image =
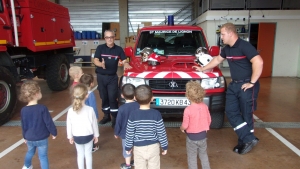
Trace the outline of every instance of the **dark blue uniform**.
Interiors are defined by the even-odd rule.
[[[250,82],[252,74],[252,64],[250,61],[252,58],[258,55],[258,53],[254,47],[250,43],[243,40],[239,38],[232,47],[228,46],[228,45],[223,48],[220,55],[222,57],[227,59],[230,69],[232,80],[229,85],[226,94],[226,106],[225,108],[226,114],[231,125],[234,129],[238,136],[239,140],[238,139],[239,144],[250,142],[256,138],[253,133],[254,132],[253,113],[256,109],[257,105],[256,100],[257,99],[260,85],[258,81],[253,86],[245,91],[241,89],[242,85],[245,83]]]
[[[119,59],[123,60],[127,59],[123,50],[120,46],[115,45],[111,48],[109,48],[106,44],[102,44],[97,47],[94,57],[99,59],[100,62],[105,61],[105,68],[104,70],[101,66],[96,68],[98,87],[99,93],[102,100],[102,109],[104,113],[106,116],[110,114],[115,118],[116,118],[118,111],[118,103],[117,99],[118,95],[118,79],[117,72]]]

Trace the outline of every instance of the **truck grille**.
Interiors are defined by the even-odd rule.
[[[186,87],[186,83],[192,79],[161,79],[160,79],[158,80],[149,80],[149,86],[154,90],[164,90],[181,91],[185,91]]]

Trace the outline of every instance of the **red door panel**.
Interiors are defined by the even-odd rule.
[[[261,77],[271,77],[272,75],[273,56],[274,52],[275,35],[276,31],[276,23],[259,23],[258,37],[257,50],[258,50],[260,55],[263,59],[264,63],[263,68],[263,73],[262,71]]]
[[[54,17],[51,15],[45,15],[44,21],[45,29],[45,41],[47,45],[54,45],[55,43],[55,33],[54,29],[55,23],[56,22],[55,17]]]
[[[35,46],[42,46],[46,45],[45,36],[45,32],[46,28],[44,24],[45,15],[41,14],[43,13],[37,13],[39,12],[32,11],[31,14],[31,24],[33,37],[32,37],[35,42]]]
[[[13,44],[12,33],[13,27],[11,25],[8,15],[7,9],[2,6],[2,8],[0,10],[0,45],[2,45]],[[1,1],[0,3],[2,3]]]
[[[69,21],[65,18],[60,17],[56,17],[55,31],[57,40],[60,41],[66,41],[71,39],[71,31]]]

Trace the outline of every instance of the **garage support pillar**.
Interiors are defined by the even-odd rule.
[[[119,17],[120,31],[119,29],[120,33],[120,45],[123,49],[124,48],[126,43],[125,41],[125,37],[128,37],[129,32],[128,31],[128,0],[119,0]]]

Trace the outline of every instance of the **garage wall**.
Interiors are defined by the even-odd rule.
[[[300,33],[299,29],[300,25],[300,10],[254,10],[250,12],[251,18],[249,23],[270,22],[277,23],[275,41],[275,45],[272,77],[281,76],[299,77],[300,61],[299,62],[300,40]],[[209,45],[217,45],[216,30],[219,25],[223,24],[227,22],[231,22],[235,24],[248,24],[248,19],[249,11],[243,10],[245,11],[208,11],[201,15],[198,19],[196,23],[199,26],[203,28],[205,33],[208,37]],[[245,21],[242,20],[245,18]]]

